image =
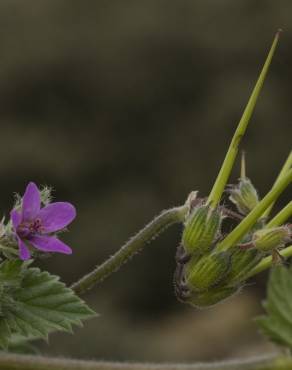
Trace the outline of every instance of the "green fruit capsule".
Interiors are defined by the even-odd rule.
[[[225,277],[229,271],[230,267],[230,256],[228,252],[223,252],[219,253],[215,253],[201,257],[198,261],[195,255],[187,265],[186,268],[186,273],[185,277],[189,289],[194,292],[202,292],[207,291],[221,282]]]
[[[202,255],[208,253],[213,247],[214,240],[218,237],[220,230],[222,218],[221,212],[216,209],[213,209],[207,205],[203,205],[195,208],[190,215],[186,221],[185,226],[183,233],[182,239],[182,243],[187,253],[194,254],[200,254]]]
[[[229,285],[235,285],[244,281],[249,271],[257,265],[261,259],[262,255],[258,250],[254,249],[243,250],[236,246],[233,250],[231,257],[231,267],[229,272],[226,278],[225,283]]]
[[[289,226],[283,226],[281,227],[269,228],[263,229],[256,231],[253,235],[253,243],[256,249],[263,252],[268,252],[272,251],[277,248],[282,247],[291,239],[291,232]]]
[[[245,215],[249,213],[259,202],[259,198],[256,189],[248,178],[245,177],[240,179],[238,184],[232,187],[229,191],[230,195],[229,200],[235,204],[237,208],[240,213]]]
[[[190,299],[189,297],[188,303],[197,308],[207,308],[216,304],[223,301],[232,296],[236,293],[240,291],[240,287],[216,287],[206,292],[195,294],[194,293]]]

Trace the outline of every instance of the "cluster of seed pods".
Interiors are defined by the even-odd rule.
[[[197,307],[207,307],[215,304],[238,292],[244,285],[249,272],[253,269],[266,254],[272,253],[275,263],[281,262],[278,251],[291,239],[291,228],[287,225],[276,227],[267,227],[267,218],[260,218],[254,227],[243,237],[241,241],[227,250],[219,250],[218,245],[223,238],[222,227],[224,220],[229,217],[241,220],[258,204],[259,198],[256,190],[248,178],[242,177],[237,185],[229,186],[226,190],[229,194],[229,200],[236,206],[236,211],[219,205],[215,208],[204,199],[195,198],[190,201],[190,210],[186,218],[181,242],[177,250],[176,259],[177,264],[174,279],[175,292],[179,300]]]

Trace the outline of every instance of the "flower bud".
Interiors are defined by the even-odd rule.
[[[236,293],[240,290],[240,287],[216,287],[202,293],[194,294],[189,298],[188,303],[197,308],[206,308],[214,305],[228,298]]]
[[[259,200],[257,192],[250,180],[245,177],[240,179],[237,185],[233,186],[229,189],[230,197],[229,196],[230,201],[236,205],[238,211],[242,214],[246,215],[258,204]]]
[[[289,226],[283,226],[279,227],[262,229],[257,231],[253,234],[253,243],[256,249],[263,252],[269,252],[277,248],[282,247],[291,239],[291,232]]]
[[[204,254],[208,252],[212,249],[213,245],[212,245],[215,240],[219,235],[222,217],[221,213],[217,209],[213,209],[206,205],[200,205],[194,209],[186,221],[185,226],[183,233],[182,239],[182,243],[187,253],[196,254]]]
[[[208,255],[202,257],[198,260],[197,256],[194,256],[186,266],[186,281],[189,289],[194,292],[202,292],[206,291],[215,286],[221,281],[222,281],[228,272],[230,267],[230,257],[229,253],[225,252],[215,253]]]

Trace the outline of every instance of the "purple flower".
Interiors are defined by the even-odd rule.
[[[26,188],[22,201],[22,205],[21,210],[13,209],[10,214],[14,231],[18,242],[20,259],[25,260],[29,259],[31,255],[27,243],[39,250],[46,252],[57,252],[67,254],[71,254],[72,252],[71,248],[58,239],[54,234],[56,232],[63,229],[72,222],[76,215],[76,210],[72,204],[65,202],[59,202],[51,203],[42,208],[41,207],[40,191],[34,182],[30,182]]]

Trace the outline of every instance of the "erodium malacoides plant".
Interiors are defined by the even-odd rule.
[[[291,235],[292,229],[289,219],[292,214],[292,200],[278,214],[271,216],[274,203],[292,181],[292,151],[288,156],[270,191],[261,199],[254,185],[247,175],[244,153],[242,154],[240,178],[236,184],[230,186],[229,178],[238,153],[241,140],[244,135],[269,68],[279,37],[278,31],[257,82],[232,139],[224,160],[209,196],[202,195],[197,190],[190,193],[183,205],[166,210],[156,217],[107,260],[69,287],[60,282],[59,278],[34,266],[43,253],[61,253],[69,255],[75,250],[63,243],[61,233],[76,217],[75,207],[67,202],[52,202],[50,188],[40,187],[33,182],[29,182],[22,196],[17,196],[8,219],[3,219],[0,226],[0,348],[0,369],[91,369],[116,368],[123,365],[97,362],[86,363],[70,360],[55,360],[11,354],[16,346],[26,348],[28,342],[46,337],[53,331],[71,331],[74,325],[81,325],[83,320],[96,317],[95,312],[79,297],[84,293],[113,273],[126,261],[172,224],[181,223],[183,228],[175,259],[176,267],[174,274],[174,291],[179,300],[200,309],[210,307],[231,297],[245,287],[247,280],[269,267],[273,267],[268,289],[268,298],[264,305],[268,315],[256,319],[262,329],[273,341],[292,348],[292,271],[283,262],[292,255]],[[291,368],[292,361],[287,357],[277,357],[251,360],[246,368],[255,369],[270,369]],[[222,230],[227,219],[232,219],[233,229],[225,235]],[[212,368],[225,369],[225,364],[212,364]],[[228,201],[222,201],[223,192],[228,195]],[[243,368],[244,364],[238,362],[234,368]],[[174,365],[158,365],[170,369]],[[128,364],[126,368],[135,368],[134,364]],[[194,365],[193,369],[200,369],[200,365]]]

